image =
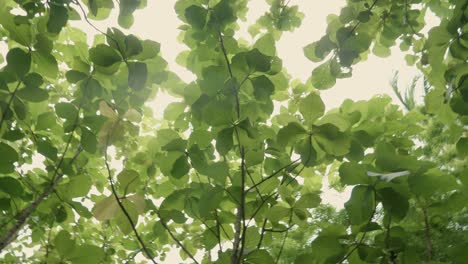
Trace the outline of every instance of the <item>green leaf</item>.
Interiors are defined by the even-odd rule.
[[[56,34],[58,34],[67,23],[68,19],[68,11],[66,7],[60,6],[56,4],[51,4],[50,7],[49,19],[47,23],[47,28],[48,32]]]
[[[91,132],[88,128],[82,127],[81,128],[81,143],[83,147],[84,150],[90,153],[94,153],[98,150],[97,149],[98,142],[95,134]]]
[[[391,214],[394,220],[398,221],[403,219],[406,215],[408,211],[409,207],[409,203],[407,198],[400,193],[396,191],[392,188],[386,188],[378,190],[378,194],[382,200],[382,203],[385,210]]]
[[[14,171],[15,167],[13,163],[17,162],[19,160],[19,156],[15,149],[14,149],[9,145],[5,143],[1,142],[0,143],[0,152],[2,157],[0,160],[0,173],[10,173]]]
[[[200,89],[204,92],[209,95],[214,95],[220,90],[224,87],[224,84],[227,78],[227,72],[225,68],[221,66],[210,66],[203,69],[202,74],[203,79],[199,82]]]
[[[396,171],[410,169],[408,170],[416,169],[418,165],[416,160],[410,156],[400,155],[396,153],[396,149],[390,144],[386,143],[381,143],[377,145],[375,153],[376,153],[376,165],[380,167],[381,169],[389,171]]]
[[[264,75],[262,75],[251,79],[252,85],[254,89],[254,95],[257,100],[264,101],[270,98],[270,97],[274,92],[275,88],[274,85],[271,80]]]
[[[253,47],[257,49],[262,53],[268,56],[275,56],[276,54],[275,40],[272,34],[266,33],[268,34],[265,34],[256,41]]]
[[[185,103],[181,102],[175,102],[171,103],[166,107],[164,111],[164,115],[163,115],[166,120],[171,120],[173,121],[177,119],[185,110],[187,106]]]
[[[331,62],[327,61],[316,68],[312,71],[311,80],[312,85],[316,88],[321,90],[328,89],[334,86],[336,82],[336,77],[332,74],[331,69]]]
[[[69,81],[71,83],[76,83],[82,80],[83,80],[89,76],[85,73],[75,70],[69,70],[71,71],[66,72],[65,77],[66,75],[67,81]]]
[[[339,173],[340,179],[343,184],[351,185],[362,184],[368,183],[367,171],[364,165],[356,163],[357,162],[346,162],[341,165],[339,169]]]
[[[459,154],[460,155],[465,157],[468,156],[468,137],[462,137],[464,138],[460,138],[456,145],[456,148]]]
[[[147,66],[145,63],[137,62],[129,62],[128,65],[128,85],[132,88],[136,90],[140,90],[144,88],[145,87],[148,76],[148,71]]]
[[[205,105],[202,113],[203,121],[210,125],[214,126],[218,126],[229,125],[234,120],[235,115],[234,105],[233,101],[229,100],[217,100],[213,99]]]
[[[96,264],[101,263],[105,256],[105,253],[102,248],[92,245],[88,245],[84,245],[76,246],[75,249],[71,255],[66,258],[71,261],[72,264]]]
[[[301,198],[294,204],[294,208],[303,209],[315,208],[316,207],[320,205],[321,200],[320,196],[316,193],[309,193],[301,196]]]
[[[137,55],[134,58],[141,61],[152,58],[154,58],[159,54],[160,50],[160,44],[157,42],[150,40],[142,40],[144,41],[140,41],[140,42],[142,46],[142,51]]]
[[[246,57],[247,63],[250,67],[253,70],[259,72],[267,72],[270,70],[271,66],[271,57],[267,56],[259,51],[257,48],[254,49],[246,53]]]
[[[267,250],[254,250],[245,256],[244,263],[253,264],[270,264],[275,262],[273,258],[268,252]]]
[[[0,177],[0,191],[1,191],[14,197],[19,197],[23,195],[24,191],[24,190],[20,182],[16,179],[12,177],[8,176],[4,177]],[[1,151],[1,147],[0,145],[0,149]],[[3,151],[2,154],[3,156]],[[1,172],[1,167],[0,170]]]
[[[352,225],[360,225],[370,221],[375,209],[376,203],[374,195],[374,190],[370,186],[359,185],[354,187],[350,198],[345,204],[345,208],[348,214],[350,221]]]
[[[231,6],[232,1],[226,0],[220,0],[212,9],[213,14],[212,16],[216,25],[224,25],[228,23],[232,22],[236,20],[236,17],[235,12]]]
[[[204,173],[206,175],[211,179],[213,179],[214,183],[218,185],[223,186],[225,185],[226,178],[228,177],[229,173],[229,167],[227,163],[223,162],[217,162],[215,163],[209,165],[209,166]]]
[[[408,182],[411,190],[415,195],[425,197],[427,198],[433,196],[434,194],[448,192],[454,189],[457,185],[455,177],[452,175],[442,171],[436,168],[434,168],[427,171],[423,174],[417,175],[412,176],[408,178]]]
[[[233,148],[233,136],[234,128],[226,128],[219,132],[216,139],[216,149],[220,155],[224,156],[225,155]]]
[[[361,11],[358,15],[357,19],[362,23],[365,23],[369,21],[372,14],[369,10],[365,10],[367,11]]]
[[[96,203],[93,208],[92,212],[94,216],[97,220],[102,221],[108,220],[114,218],[121,209],[120,209],[118,204],[113,196],[111,196],[103,199]]]
[[[339,263],[341,259],[345,253],[344,247],[340,243],[337,237],[333,236],[319,235],[312,243],[311,247],[311,251],[312,251],[311,255],[303,255],[298,257],[295,262],[297,264],[303,264],[310,263],[306,261],[314,260],[318,263],[330,264],[335,263]]]
[[[132,15],[119,15],[118,18],[118,22],[121,27],[128,29],[133,25],[134,21],[134,19]]]
[[[27,86],[25,88],[18,91],[17,93],[18,97],[19,97],[27,101],[34,102],[41,102],[46,100],[50,97],[47,91],[43,89],[35,87]]]
[[[194,28],[201,29],[205,26],[206,20],[206,19],[208,12],[206,9],[196,5],[191,5],[185,9],[185,19],[186,17],[188,23],[192,25]]]
[[[284,146],[293,142],[298,138],[302,137],[306,135],[307,135],[307,131],[305,130],[303,126],[296,122],[292,122],[287,125],[279,130],[277,138],[278,143],[283,146]]]
[[[271,207],[268,213],[268,219],[273,222],[277,222],[283,220],[281,219],[285,219],[290,216],[291,212],[291,208],[287,208],[282,206],[276,206],[278,205]]]
[[[37,34],[36,37],[37,42],[34,44],[34,48],[41,53],[49,54],[52,52],[53,48],[53,42],[44,34]]]
[[[3,27],[9,33],[8,37],[13,40],[26,47],[29,47],[33,42],[33,27],[29,24],[24,23],[16,24],[13,14],[11,14],[9,10],[3,10],[7,5],[5,1],[0,2],[0,12],[2,12],[2,16],[0,16],[0,23]]]
[[[463,46],[460,42],[460,40],[454,40],[450,46],[450,49],[449,49],[453,57],[461,60],[466,61],[468,60],[468,48]]]
[[[99,8],[98,4],[98,0],[88,0],[88,4],[87,4],[89,8],[89,10],[93,16],[97,16],[98,12],[98,8]]]
[[[127,194],[132,193],[138,190],[142,183],[141,183],[139,174],[137,171],[129,169],[125,169],[117,175],[119,186],[120,193]]]
[[[102,44],[98,44],[96,47],[92,48],[89,50],[89,54],[91,61],[95,64],[99,66],[108,67],[118,62],[122,62],[122,59],[118,53],[112,48],[106,45]]]
[[[136,36],[132,35],[127,35],[129,36],[126,36],[124,41],[125,43],[125,57],[127,58],[138,55],[139,54],[143,51],[143,47],[141,42]]]
[[[351,143],[350,139],[348,135],[344,133],[337,133],[334,135],[330,135],[326,133],[321,133],[313,136],[313,140],[318,143],[323,150],[329,154],[337,156],[343,156],[349,153]]]
[[[309,95],[302,99],[301,100],[299,104],[299,110],[304,118],[307,124],[312,124],[315,120],[323,115],[325,111],[325,106],[319,95],[315,93],[310,93]]]
[[[27,109],[25,104],[19,99],[15,97],[13,101],[13,109],[17,116],[19,120],[23,120],[26,118],[27,114]]]
[[[119,2],[119,16],[131,16],[136,9],[138,8],[141,3],[141,0],[123,0]]]
[[[459,243],[456,243],[447,249],[447,251],[453,262],[454,263],[461,264],[465,262],[468,257],[468,252],[466,249],[468,246],[468,242],[464,242],[460,241]]]
[[[49,139],[39,139],[37,143],[37,151],[45,157],[49,158],[51,160],[55,160],[57,157],[58,150],[53,145]]]
[[[67,183],[59,186],[57,189],[61,194],[62,196],[67,197],[70,199],[78,197],[82,197],[87,195],[93,185],[93,183],[89,175],[88,175],[82,174],[84,175],[78,175],[71,177],[70,181]]]
[[[218,208],[224,197],[224,191],[223,189],[219,187],[215,187],[210,189],[205,192],[204,192],[199,201],[199,212],[200,216],[205,218],[209,217],[212,213],[212,212]]]
[[[75,247],[75,242],[72,238],[70,234],[70,233],[65,230],[61,230],[55,237],[54,241],[55,247],[62,258],[66,258],[70,256],[74,251],[76,246]]]
[[[55,109],[57,116],[58,116],[65,119],[72,120],[72,121],[76,119],[78,115],[78,110],[73,104],[69,103],[58,103],[55,105]]]
[[[318,56],[316,53],[318,44],[315,42],[309,44],[303,48],[304,55],[305,55],[307,59],[311,60],[313,62],[318,62],[322,61],[323,58],[319,57]]]
[[[46,54],[34,51],[32,53],[33,60],[35,64],[36,65],[34,69],[39,73],[50,78],[54,79],[57,77],[58,71],[58,63],[55,57],[51,54]]]
[[[187,156],[183,155],[176,160],[171,171],[171,175],[175,177],[176,178],[180,178],[188,174],[189,171],[191,167],[188,161]]]
[[[28,73],[31,66],[31,54],[26,52],[19,48],[13,48],[6,54],[7,67],[20,78],[21,78]]]

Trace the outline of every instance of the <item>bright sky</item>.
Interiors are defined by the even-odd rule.
[[[400,71],[400,86],[405,87],[417,73],[416,68],[406,66],[404,55],[397,48],[392,50],[392,55],[388,58],[383,59],[372,56],[366,61],[355,66],[352,78],[338,80],[336,86],[320,94],[328,109],[339,106],[344,99],[362,100],[368,99],[377,94],[388,94],[397,101],[388,83],[396,69]],[[303,54],[303,47],[312,42],[317,40],[325,33],[326,23],[326,16],[331,13],[338,14],[341,8],[345,4],[345,0],[312,1],[308,0],[291,0],[289,5],[299,5],[299,9],[306,15],[300,28],[291,33],[284,33],[282,38],[277,44],[278,56],[283,59],[283,65],[291,75],[304,81],[310,77],[310,73],[316,65],[308,60]],[[168,61],[170,69],[175,72],[185,81],[193,81],[193,75],[177,64],[175,59],[180,52],[187,48],[176,40],[179,33],[178,27],[181,23],[173,10],[174,0],[148,0],[148,5],[145,9],[136,11],[134,26],[128,31],[142,38],[155,40],[161,43],[162,56]],[[268,8],[264,0],[250,0],[247,23],[242,23],[238,36],[248,41],[253,41],[247,31],[248,26],[257,20]],[[347,200],[350,191],[341,194],[326,187],[325,182],[323,200],[339,208],[343,207],[343,202]],[[170,96],[160,93],[157,99],[152,103],[154,112],[157,117],[161,117],[165,106],[173,100]],[[117,26],[115,15],[110,19],[103,22],[93,22],[96,26],[105,31],[107,27]],[[98,33],[84,22],[73,22],[74,25],[84,30],[91,36]],[[165,263],[180,263],[176,252],[167,258]]]

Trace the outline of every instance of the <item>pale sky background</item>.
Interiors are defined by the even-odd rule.
[[[354,65],[353,74],[351,78],[337,80],[337,84],[333,88],[321,92],[322,99],[326,105],[328,110],[338,106],[347,98],[354,100],[364,100],[378,94],[388,94],[398,103],[389,84],[395,70],[400,72],[400,85],[403,89],[417,73],[416,67],[408,67],[404,59],[404,55],[397,47],[392,50],[392,55],[384,59],[370,55],[367,61]],[[339,14],[340,9],[345,5],[345,0],[330,0],[324,1],[302,0],[291,0],[289,5],[299,5],[300,11],[306,14],[301,27],[293,32],[285,32],[277,45],[278,56],[283,60],[283,67],[295,78],[305,81],[310,77],[310,73],[317,65],[306,58],[303,53],[303,47],[323,36],[326,28],[326,15],[331,14]],[[173,7],[176,0],[148,0],[148,6],[144,9],[135,11],[135,22],[132,28],[125,32],[134,34],[142,39],[151,39],[161,43],[162,56],[169,64],[170,69],[176,73],[184,80],[188,82],[194,79],[193,75],[175,62],[175,59],[180,52],[186,49],[185,45],[178,42],[177,37],[179,33],[178,27],[182,23],[178,20]],[[241,30],[235,35],[252,43],[251,37],[247,32],[248,26],[255,22],[269,8],[264,0],[250,0],[246,24],[241,22]],[[328,188],[326,182],[324,184],[322,199],[338,208],[342,208],[349,195],[349,190],[339,193]],[[160,118],[166,105],[173,101],[171,97],[161,91],[151,104],[156,117]],[[111,26],[117,26],[115,13],[111,18],[103,22],[93,21],[96,26],[104,31]],[[91,36],[98,33],[87,24],[81,21],[72,24],[85,31]],[[173,251],[164,263],[181,263],[177,253]],[[145,263],[143,258],[137,258]],[[202,256],[196,255],[199,260]]]

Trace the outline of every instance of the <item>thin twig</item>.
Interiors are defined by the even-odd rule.
[[[10,94],[10,98],[5,108],[2,112],[2,115],[0,121],[0,128],[1,130],[4,121],[8,112],[9,112],[10,108],[11,105],[16,95],[17,90],[18,91],[20,85],[23,82],[19,81],[16,87],[13,92],[13,93]]]
[[[157,214],[160,220],[160,222],[164,229],[168,232],[171,237],[176,243],[189,257],[190,258],[197,264],[199,263],[195,258],[182,243],[173,233],[167,225],[163,218],[161,216],[159,212],[159,211],[156,210],[156,214]]]
[[[281,244],[279,252],[276,259],[275,264],[277,264],[278,263],[281,256],[282,255],[285,244],[287,238],[289,233],[289,229],[292,227],[291,222],[292,224],[292,220],[293,212],[291,207],[290,215],[288,223],[289,228],[285,230],[287,231],[286,232],[283,238],[282,244]]]
[[[363,22],[359,21],[353,26],[353,27],[346,37],[343,39],[343,43],[345,41],[353,35],[356,30],[361,24]],[[373,8],[374,8],[376,4],[379,0],[374,0],[374,1],[370,7],[368,8],[368,12],[371,12]]]
[[[349,258],[354,251],[358,249],[359,246],[362,245],[363,242],[368,232],[366,229],[360,239],[350,251],[337,263],[342,263]],[[366,225],[370,223],[372,220],[374,216],[376,211],[376,207],[375,206],[371,215],[366,224]],[[373,190],[373,194],[374,204],[376,200],[376,194],[374,188]]]
[[[260,238],[257,245],[257,249],[260,249],[261,247],[261,245],[263,241],[264,235],[266,231],[266,227],[265,229],[267,223],[267,219],[265,218],[262,225],[261,231]]]
[[[152,254],[148,249],[146,245],[138,232],[136,228],[136,225],[128,212],[121,201],[121,200],[118,195],[112,178],[112,174],[108,159],[108,149],[110,137],[113,130],[112,128],[107,135],[105,150],[104,157],[105,165],[107,170],[108,178],[111,188],[112,193],[119,207],[126,217],[135,235],[143,250],[152,263],[157,264],[157,263],[153,258]]]
[[[17,221],[0,239],[0,252],[15,239],[19,231],[25,224],[29,218],[43,200],[47,198],[55,189],[55,188],[61,180],[65,174],[58,172],[63,162],[67,152],[72,140],[74,132],[78,125],[80,109],[82,108],[80,103],[77,113],[74,124],[65,148],[59,161],[54,170],[50,183],[40,195],[27,207],[17,214]],[[76,159],[81,152],[83,148],[79,147],[76,152],[72,159],[70,160],[69,165],[73,164]]]
[[[394,251],[390,249],[390,237],[391,227],[392,217],[390,213],[389,216],[388,223],[386,227],[385,246],[387,252],[388,250],[389,254],[389,259],[392,264],[396,264],[396,260],[397,256]]]
[[[301,160],[300,158],[299,158],[295,160],[275,171],[275,172],[264,178],[252,186],[248,188],[247,188],[246,192],[248,192],[252,190],[254,188],[258,187],[258,186],[272,178],[282,171],[288,168],[293,165],[297,162]]]
[[[409,21],[408,7],[409,5],[408,0],[405,0],[405,24],[409,26],[413,34],[419,36],[419,37],[423,37],[424,35],[418,32],[417,33],[413,26]]]
[[[424,219],[425,229],[426,250],[426,252],[427,262],[431,262],[432,258],[433,251],[433,247],[432,243],[430,225],[427,210],[425,207],[422,210]]]
[[[52,229],[55,221],[52,221],[49,227],[47,238],[45,250],[46,250],[45,255],[45,264],[47,264],[48,263],[49,251],[50,242]]]
[[[251,181],[254,186],[256,183],[253,178],[249,171],[248,170],[246,166],[245,169],[245,170]],[[260,191],[256,186],[255,189],[258,195],[263,202],[263,197]]]
[[[240,204],[238,208],[235,225],[235,234],[233,248],[233,252],[231,256],[231,263],[240,263],[241,261],[246,238],[245,208],[245,150],[240,141],[239,134],[235,126],[235,132],[237,140],[239,146],[239,150],[241,158],[241,191]],[[231,81],[235,79],[234,78],[230,63],[224,43],[223,37],[220,28],[218,28],[218,35],[219,39],[220,47],[222,51]],[[233,87],[236,103],[236,108],[237,118],[240,119],[240,106],[239,91],[239,87]],[[238,250],[240,245],[240,251]]]

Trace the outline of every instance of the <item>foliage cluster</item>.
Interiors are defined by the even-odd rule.
[[[238,21],[246,18],[248,0],[177,0],[174,10],[182,22],[180,40],[189,48],[176,59],[196,76],[196,81],[186,83],[169,70],[157,42],[126,33],[133,23],[135,10],[146,6],[146,0],[1,0],[0,5],[0,41],[8,46],[0,73],[0,252],[3,263],[134,263],[137,255],[155,263],[163,261],[173,245],[189,263],[422,263],[465,263],[468,258],[468,132],[468,2],[464,0],[348,0],[339,15],[328,15],[326,35],[303,48],[305,56],[318,64],[305,84],[293,79],[283,67],[274,45],[284,31],[291,31],[300,26],[303,15],[295,5],[283,0],[268,0],[271,9],[248,29],[256,41],[252,43],[237,40]],[[422,106],[412,102],[411,91],[400,97],[407,109],[391,104],[389,97],[378,96],[366,101],[345,100],[340,107],[326,111],[319,90],[332,88],[338,79],[352,77],[353,66],[372,54],[386,58],[397,44],[406,54],[407,63],[419,69],[425,82],[426,95]],[[329,175],[339,178],[338,186],[352,186],[352,194],[340,213],[321,203],[322,178]],[[164,120],[156,120],[146,102],[153,99],[160,88],[178,99],[164,110]],[[120,26],[101,31],[91,21],[106,19],[115,8]],[[73,20],[85,20],[96,33],[93,43],[88,43],[85,31],[71,26]],[[441,22],[433,26],[425,23],[429,13]],[[111,164],[117,160],[122,160],[122,170],[115,170]],[[25,253],[27,248],[35,250],[32,256]]]

